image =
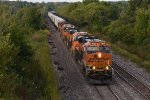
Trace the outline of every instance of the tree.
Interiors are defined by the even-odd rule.
[[[149,25],[150,15],[149,10],[147,10],[143,8],[139,8],[136,13],[137,14],[136,19],[136,26],[135,24],[136,35],[135,33],[137,43],[140,43],[141,44],[143,40],[147,38],[148,34],[148,31],[147,30],[150,24]]]
[[[9,68],[7,67],[13,64],[14,64],[14,60],[16,57],[18,53],[18,48],[15,47],[11,42],[10,38],[10,34],[4,36],[0,35],[0,86],[1,84],[0,91],[0,96],[7,97],[7,98],[12,96],[13,90],[14,86],[15,87],[14,83],[15,85],[15,80],[16,80],[14,76],[12,75],[14,74],[9,73],[8,75],[7,71],[11,69],[7,69]]]
[[[96,3],[100,1],[98,0],[83,0],[82,2],[85,4],[93,3],[96,2]]]

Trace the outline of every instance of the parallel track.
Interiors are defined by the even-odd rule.
[[[125,70],[125,69],[120,66],[114,61],[113,62],[113,67],[116,73],[130,85],[143,96],[146,100],[150,100],[150,87],[149,87],[138,79],[133,75]]]
[[[106,86],[108,89],[116,99],[117,100],[121,100],[115,91],[108,85]],[[95,88],[99,95],[101,96],[100,92],[101,91],[97,88],[101,86],[95,86]]]
[[[108,87],[108,88],[111,92],[116,98],[117,100],[121,100],[114,90],[109,86]]]
[[[102,97],[102,96],[98,88],[95,86],[95,89],[100,97]]]

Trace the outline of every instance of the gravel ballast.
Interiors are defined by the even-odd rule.
[[[144,83],[150,87],[150,72],[149,72],[143,68],[132,62],[122,57],[117,54],[114,54],[113,52],[113,59],[117,64],[121,66],[126,70],[136,77],[137,78],[139,79]]]

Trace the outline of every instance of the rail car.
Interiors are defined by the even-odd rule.
[[[81,59],[79,58],[82,58],[78,55],[81,55],[82,57],[82,52],[81,54],[82,50],[82,45],[83,47],[84,43],[88,42],[86,40],[88,39],[93,40],[91,39],[96,39],[95,36],[92,35],[86,32],[75,32],[77,33],[73,34],[72,43],[71,49],[74,55],[75,59],[80,61]]]
[[[78,63],[78,64],[82,65],[83,69],[88,80],[93,81],[93,83],[96,79],[96,81],[105,82],[110,82],[112,78],[113,74],[112,62],[112,58],[111,47],[108,43],[102,40],[98,39],[94,36],[86,32],[80,32],[78,28],[73,25],[68,23],[62,18],[58,16],[57,16],[51,12],[48,12],[48,16],[49,16],[52,22],[53,22],[60,32],[60,34],[65,43],[69,50],[70,48],[75,59]]]
[[[58,16],[57,16],[51,12],[48,12],[48,15],[51,20],[59,30],[61,26],[62,27],[63,24],[67,22],[62,18]]]
[[[72,27],[74,28],[67,28],[66,33],[66,41],[67,45],[66,43],[68,49],[70,49],[72,45],[72,42],[73,34],[80,31],[79,30],[77,27]]]

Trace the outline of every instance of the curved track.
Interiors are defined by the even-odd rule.
[[[115,97],[111,99],[114,100],[121,100],[116,92],[108,85],[104,86],[103,86],[104,87],[108,89],[109,91],[108,92],[112,93],[108,96],[113,95],[110,97]],[[103,96],[101,94],[102,89],[101,91],[100,87],[103,87],[102,86],[95,86],[95,88],[98,93],[102,98]],[[104,100],[105,100],[105,99],[104,98]]]
[[[114,90],[109,86],[108,87],[108,88],[111,92],[116,98],[117,100],[121,100]]]
[[[131,86],[143,96],[146,100],[150,100],[150,87],[149,87],[138,79],[133,75],[125,70],[125,69],[120,66],[114,61],[113,62],[113,67],[116,73],[123,79]]]

